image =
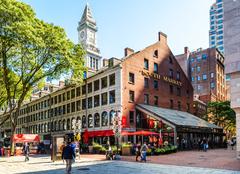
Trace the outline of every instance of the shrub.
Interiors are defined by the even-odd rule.
[[[122,145],[122,149],[123,148],[127,147],[125,148],[131,148],[132,146],[132,144],[126,143],[122,143],[121,147]]]

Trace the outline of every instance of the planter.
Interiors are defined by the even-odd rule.
[[[127,155],[125,156],[130,155],[131,155],[131,147],[122,147],[122,155]]]

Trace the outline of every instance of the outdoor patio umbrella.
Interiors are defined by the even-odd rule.
[[[133,135],[140,135],[144,136],[155,135],[160,135],[158,133],[149,131],[141,130],[142,131],[137,131],[130,134]]]

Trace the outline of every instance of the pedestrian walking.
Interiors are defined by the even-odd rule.
[[[138,159],[141,155],[140,148],[141,147],[138,143],[135,148],[136,161],[138,161]]]
[[[75,157],[75,152],[73,146],[72,146],[70,141],[69,143],[68,141],[67,146],[66,145],[63,149],[62,155],[62,159],[66,161],[66,174],[70,174],[71,173],[72,165],[73,161],[74,163]]]
[[[144,144],[142,146],[140,152],[141,150],[141,161],[147,162],[146,161],[146,159],[148,147],[146,144],[146,142],[144,142]]]
[[[22,150],[25,157],[25,162],[29,161],[29,156],[30,150],[29,145],[26,141],[25,143]]]

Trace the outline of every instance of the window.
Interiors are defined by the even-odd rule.
[[[92,91],[92,83],[89,83],[88,86],[88,93],[91,93]]]
[[[157,58],[158,56],[158,50],[155,50],[153,56],[153,57]]]
[[[129,91],[129,100],[130,102],[134,102],[134,91]]]
[[[191,69],[191,70],[193,73],[195,69],[194,68],[193,66]]]
[[[95,96],[94,97],[94,107],[98,107],[100,104],[100,97],[101,96],[97,95]]]
[[[211,89],[214,89],[215,87],[215,83],[213,82],[212,81],[210,85]]]
[[[177,87],[177,96],[181,96],[181,88]]]
[[[109,76],[109,84],[110,86],[115,85],[115,73],[110,75]]]
[[[149,87],[149,79],[145,77],[144,80],[144,87],[147,88]]]
[[[76,105],[77,111],[79,111],[81,110],[81,101],[79,99],[76,103],[77,107]]]
[[[72,89],[71,92],[71,98],[74,98],[75,96],[75,89]]]
[[[135,80],[134,75],[133,73],[129,73],[129,83],[130,83],[134,84]]]
[[[115,103],[115,90],[113,90],[109,92],[109,102],[110,104]]]
[[[201,76],[198,75],[197,78],[198,82],[199,81],[201,80]]]
[[[70,100],[70,91],[67,91],[67,100]]]
[[[80,96],[80,87],[77,87],[76,90],[76,95],[77,97]]]
[[[107,77],[105,77],[101,79],[101,87],[102,89],[107,87]]]
[[[171,85],[169,85],[169,88],[170,94],[173,94],[173,86]]]
[[[87,126],[87,120],[85,115],[83,115],[82,118],[82,128],[86,128]]]
[[[205,60],[207,59],[207,54],[202,54],[202,59]]]
[[[205,74],[203,74],[202,77],[203,80],[207,80],[207,75]]]
[[[173,78],[173,70],[171,69],[169,69],[169,77],[172,78]]]
[[[102,98],[101,103],[102,105],[106,105],[108,103],[108,99],[107,92],[102,94],[101,95],[101,100]]]
[[[186,90],[187,98],[191,97],[190,96],[189,90]]]
[[[144,102],[145,104],[149,104],[149,94],[144,94]]]
[[[102,120],[102,126],[107,126],[108,124],[108,115],[106,111],[102,112],[102,116],[101,114]]]
[[[92,97],[89,97],[88,100],[88,108],[92,108]]]
[[[82,99],[82,110],[85,110],[86,108],[86,99]]]
[[[200,72],[201,69],[200,66],[197,66],[197,72]]]
[[[213,71],[210,75],[211,78],[214,78],[214,74]]]
[[[82,95],[85,95],[86,93],[86,85],[82,86]]]
[[[201,85],[197,85],[197,91],[200,92],[201,90]]]
[[[58,100],[59,104],[62,100],[61,101],[62,98],[61,97],[63,96],[59,95],[58,96]]]
[[[134,124],[134,111],[130,111],[129,114],[129,120],[130,124]]]
[[[177,71],[176,78],[178,80],[180,80],[180,73],[181,72]]]
[[[172,58],[173,57],[169,56],[169,63],[172,64],[173,62]]]
[[[67,113],[70,113],[70,103],[68,103],[67,106]]]
[[[199,55],[197,58],[197,62],[200,62],[201,61],[201,57]]]
[[[75,102],[72,102],[71,105],[71,112],[75,112]]]
[[[91,114],[89,114],[88,117],[88,128],[92,128],[93,126],[93,118]]]
[[[94,127],[100,127],[100,115],[97,113],[95,113],[94,116]]]
[[[99,89],[99,80],[95,80],[97,81],[94,81],[94,91],[100,90]]]
[[[154,105],[157,106],[158,106],[158,96],[154,96]]]
[[[195,59],[193,58],[191,58],[191,62],[194,62]]]
[[[170,108],[173,109],[173,101],[174,100],[170,99]]]
[[[54,104],[57,104],[57,96],[55,96],[54,99]]]
[[[154,80],[154,89],[158,89],[158,81],[156,80]]]
[[[144,69],[148,70],[149,68],[149,66],[148,59],[144,59]]]
[[[181,110],[181,103],[182,102],[178,101],[178,110],[182,111]]]
[[[109,114],[109,117],[110,125],[113,125],[113,118],[115,115],[115,111],[111,110]]]
[[[63,93],[62,96],[63,101],[65,101],[66,97],[65,99],[65,93]]]
[[[154,73],[158,73],[158,64],[156,63],[154,63]]]
[[[221,31],[218,31],[218,35],[219,35],[223,34],[223,30],[219,30]]]

